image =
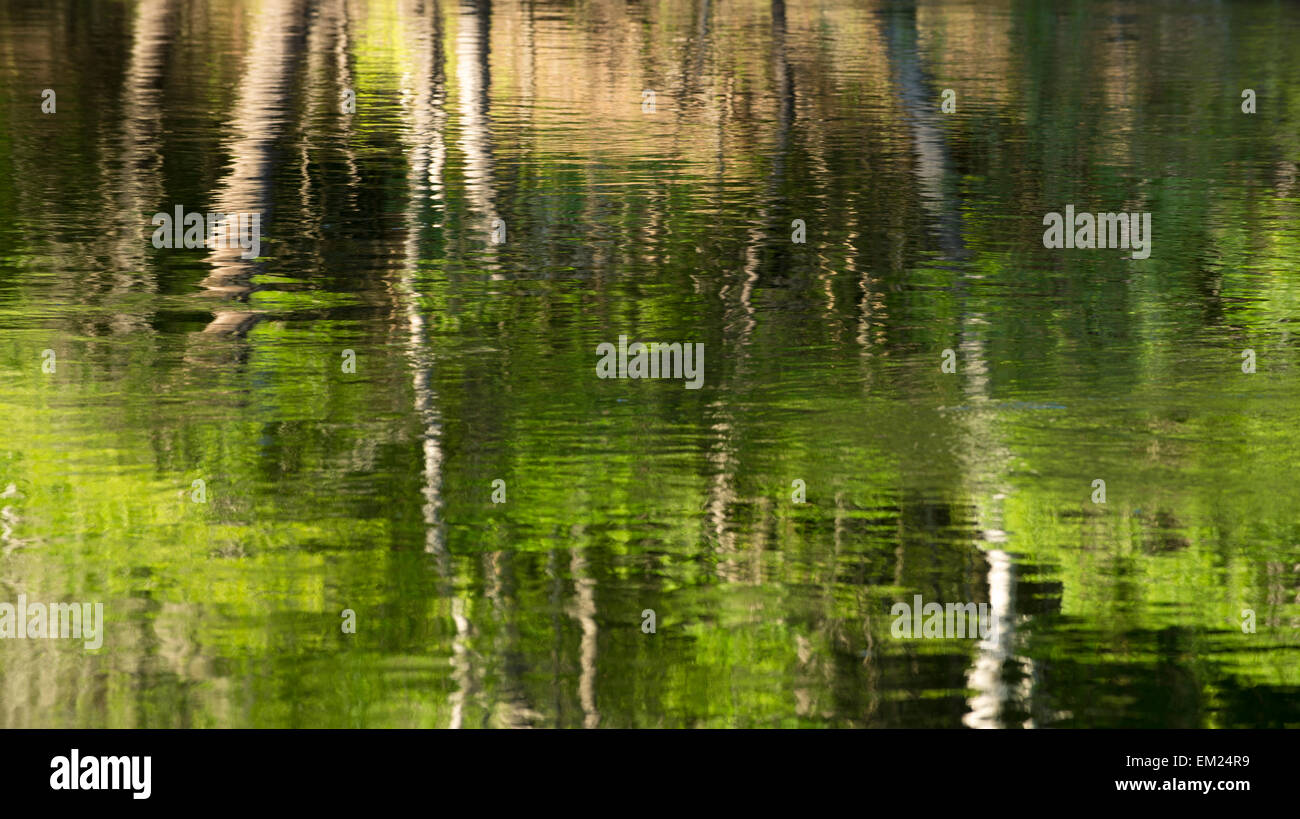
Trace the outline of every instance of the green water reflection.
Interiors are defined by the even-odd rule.
[[[1300,377],[1300,187],[1300,8],[1283,4],[782,1],[546,2],[43,0],[0,7],[0,336],[1,488],[0,599],[103,601],[107,634],[99,652],[69,641],[0,640],[0,726],[1300,726]],[[149,216],[179,205],[195,211],[263,211],[262,257],[250,263],[209,250],[154,250]],[[1152,212],[1153,253],[1044,250],[1041,217],[1072,203],[1081,210]],[[918,594],[933,601],[994,602],[1009,626],[996,642],[892,639],[890,606]],[[596,379],[596,346],[619,338],[705,344],[704,384]],[[1241,113],[1241,89],[1257,91],[1258,114]],[[57,90],[57,114],[41,113],[43,88]],[[939,110],[941,90],[955,90],[956,113]],[[1242,373],[1243,349],[1256,351],[1258,372]],[[341,632],[342,610],[356,612],[356,634]],[[1093,504],[1093,480],[1106,480],[1107,503]],[[806,482],[807,504],[792,503],[793,481]]]

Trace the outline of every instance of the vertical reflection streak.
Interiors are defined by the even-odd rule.
[[[498,217],[494,200],[494,178],[490,126],[490,68],[491,0],[461,0],[457,37],[457,73],[461,135],[458,145],[464,157],[466,197],[472,210],[482,221],[482,236],[493,230]],[[489,253],[494,254],[492,242],[489,238]],[[500,274],[494,272],[492,279],[500,279]],[[489,262],[489,269],[495,268],[495,263]]]
[[[572,549],[570,566],[576,594],[569,614],[579,621],[582,631],[580,658],[579,698],[584,715],[584,728],[598,728],[600,718],[595,696],[595,681],[597,670],[597,659],[598,631],[595,619],[596,610],[595,597],[596,580],[588,576],[586,559],[579,546]]]
[[[435,556],[441,575],[448,579],[450,570],[445,544],[445,525],[441,518],[442,452],[442,425],[434,379],[435,356],[428,338],[429,328],[418,303],[419,295],[416,279],[419,270],[422,202],[424,197],[441,190],[443,103],[445,92],[442,81],[441,20],[436,3],[431,3],[432,15],[422,0],[411,0],[402,4],[402,17],[408,38],[414,43],[414,59],[405,76],[402,94],[412,124],[405,134],[409,159],[404,264],[398,286],[406,308],[408,331],[407,353],[412,367],[415,402],[422,429],[423,487],[424,502],[422,511],[426,532],[425,551]]]
[[[953,165],[939,121],[934,88],[922,65],[915,2],[900,2],[889,5],[881,16],[889,56],[894,69],[897,92],[906,114],[917,162],[916,169],[923,207],[929,212],[945,258],[958,261],[967,254],[961,232],[960,201],[947,193]],[[958,274],[956,288],[960,309],[960,347],[965,392],[975,410],[967,414],[964,433],[966,478],[977,498],[995,491],[1001,476],[990,464],[1011,462],[1009,457],[998,457],[991,450],[1003,450],[993,417],[979,408],[988,404],[989,379],[981,327],[987,324],[980,313],[968,310],[969,278],[964,268]],[[990,604],[996,625],[992,639],[980,642],[977,657],[967,676],[968,686],[978,693],[968,701],[969,710],[962,721],[972,728],[1000,727],[1001,708],[1011,695],[1002,679],[1002,663],[1012,655],[1015,636],[1012,606],[1016,567],[1009,554],[999,549],[986,549]],[[976,524],[988,541],[1004,541],[1000,518],[983,503],[976,503]]]
[[[163,160],[159,144],[163,118],[161,82],[165,68],[166,54],[173,38],[169,26],[174,20],[174,0],[142,0],[137,9],[131,51],[123,88],[123,129],[120,176],[117,183],[121,191],[117,223],[123,226],[113,257],[119,289],[132,288],[141,277],[148,292],[156,292],[157,285],[153,278],[143,275],[146,261],[144,235],[149,213],[160,203],[163,193],[161,174]],[[144,329],[148,322],[142,317],[126,321],[130,329]]]
[[[227,145],[232,159],[214,197],[214,208],[222,214],[260,213],[263,228],[269,223],[274,146],[286,124],[293,70],[296,63],[305,8],[300,0],[268,0],[257,15],[250,51],[239,86],[242,91],[229,127],[233,134]],[[260,268],[255,261],[241,258],[242,248],[236,247],[212,247],[207,258],[213,272],[200,283],[212,296],[244,297],[254,289],[248,281]],[[220,310],[203,332],[237,334],[246,333],[260,317],[251,311]],[[218,231],[213,244],[228,245],[224,230]]]

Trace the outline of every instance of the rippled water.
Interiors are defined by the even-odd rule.
[[[1286,4],[939,2],[535,2],[44,0],[0,5],[0,413],[0,600],[103,601],[105,646],[89,652],[74,640],[0,640],[0,726],[1230,726],[1300,724],[1300,400],[1300,190],[1300,9]],[[1152,254],[1043,248],[1043,215],[1065,209],[1152,213]],[[263,213],[260,255],[153,247],[151,215],[185,210]],[[704,344],[704,381],[597,379],[597,345],[633,340]],[[893,638],[892,605],[925,601],[989,603],[1004,626],[994,640]],[[1257,92],[1257,114],[1242,113],[1242,89]]]

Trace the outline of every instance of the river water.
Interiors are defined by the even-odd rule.
[[[0,726],[1184,727],[1300,725],[1300,186],[1300,8],[1288,4],[664,0],[660,2],[47,0],[0,4],[0,601],[102,602],[103,647],[71,639],[0,639]],[[1075,211],[1150,213],[1150,253],[1043,247],[1044,214]],[[702,380],[598,378],[598,347],[625,341],[703,344]],[[153,246],[153,214],[261,213],[260,251]],[[990,639],[896,637],[894,604],[981,603],[1000,626]]]

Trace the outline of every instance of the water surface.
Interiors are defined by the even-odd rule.
[[[98,652],[73,641],[0,640],[0,726],[1175,727],[1300,725],[1300,344],[1300,95],[1300,8],[1285,4],[665,0],[661,2],[16,0],[0,7],[0,490],[0,600],[103,601],[107,634]],[[174,209],[263,212],[261,257],[152,247],[150,216]],[[1044,249],[1042,216],[1071,204],[1084,211],[1151,211],[1152,255]],[[704,385],[595,378],[596,346],[619,339],[705,344]],[[996,641],[893,639],[889,607],[920,593],[926,601],[991,603],[1008,626]],[[1257,92],[1257,114],[1241,113],[1242,88]],[[57,113],[41,112],[44,88],[57,91]],[[342,610],[356,612],[356,634],[341,631]]]

